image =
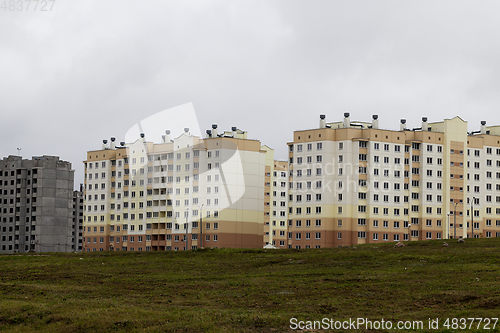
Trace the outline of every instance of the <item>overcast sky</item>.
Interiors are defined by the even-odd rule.
[[[286,142],[291,141],[294,130],[317,127],[319,114],[327,114],[327,121],[341,120],[344,112],[351,112],[351,120],[370,120],[372,114],[378,114],[381,128],[399,129],[399,118],[407,118],[409,127],[420,127],[421,116],[427,116],[431,122],[458,115],[469,122],[469,130],[478,130],[480,119],[490,124],[500,124],[500,1],[313,1],[195,1],[94,1],[56,0],[51,11],[23,7],[23,11],[0,8],[0,151],[3,156],[16,155],[18,147],[25,158],[42,154],[56,155],[71,162],[75,171],[75,188],[83,181],[83,161],[88,150],[100,149],[103,140],[113,136],[122,142],[128,129],[147,117],[170,108],[192,101],[202,132],[216,122],[222,130],[235,126],[248,131],[249,136],[275,149],[277,158],[286,159]]]

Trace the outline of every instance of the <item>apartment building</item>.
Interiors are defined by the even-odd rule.
[[[75,250],[79,251],[83,251],[83,225],[84,203],[83,184],[80,185],[80,190],[73,191],[73,195],[72,212],[74,229],[72,232],[72,239],[74,239],[74,243],[73,245]]]
[[[274,168],[274,150],[266,145],[261,147],[261,150],[265,151],[265,157],[264,180],[264,219],[263,242],[263,246],[269,247],[272,243],[272,238],[271,215],[272,209],[271,204],[273,200],[273,189],[272,176]]]
[[[438,239],[461,237],[498,237],[500,233],[500,210],[494,206],[500,202],[500,126],[487,127],[483,121],[479,131],[467,133],[467,122],[458,117],[429,124],[424,116],[420,128],[406,129],[406,121],[402,118],[399,130],[379,129],[378,116],[374,115],[371,122],[351,122],[349,113],[345,113],[343,121],[328,124],[324,115],[320,116],[319,128],[295,131],[293,142],[288,143],[290,172],[289,211],[287,236],[289,248],[316,248],[391,241]],[[472,217],[468,208],[472,203]]]
[[[288,161],[283,161],[275,160],[272,175],[272,183],[273,189],[272,194],[273,198],[272,203],[271,232],[272,237],[271,244],[278,248],[287,248],[288,246],[287,228],[288,218],[288,206],[289,184]]]
[[[23,159],[19,156],[10,156],[0,160],[0,253],[29,252],[68,252],[77,251],[79,242],[77,224],[73,219],[73,192],[74,172],[71,168],[71,163],[61,160],[55,156],[41,156],[30,159]]]
[[[204,139],[190,134],[188,127],[176,138],[170,139],[170,131],[166,131],[161,143],[147,142],[143,133],[134,143],[121,142],[118,147],[112,137],[109,147],[105,139],[102,149],[88,152],[85,163],[83,251],[113,250],[118,251],[156,251],[194,249],[201,247],[228,247],[259,248],[263,246],[264,221],[265,169],[266,150],[262,150],[260,141],[247,139],[247,132],[235,128],[218,134],[217,125],[213,125]]]
[[[279,161],[275,160],[274,150],[264,145],[261,149],[266,152],[265,161],[265,185],[264,208],[264,246],[280,248],[287,248],[286,239],[288,208],[288,161]]]

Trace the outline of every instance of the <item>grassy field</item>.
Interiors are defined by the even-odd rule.
[[[446,318],[485,318],[500,317],[500,239],[474,239],[462,244],[449,240],[450,247],[443,247],[443,241],[414,242],[403,248],[393,248],[393,243],[329,249],[293,250],[266,250],[220,249],[183,252],[103,252],[37,255],[0,255],[0,331],[19,332],[131,332],[290,332],[290,319],[317,321],[327,318],[339,321],[360,318],[375,320],[422,320],[426,326],[429,318],[439,318],[439,331],[446,331],[442,325]],[[499,331],[499,322],[496,328],[487,332]]]

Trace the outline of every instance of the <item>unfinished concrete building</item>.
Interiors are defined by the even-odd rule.
[[[78,250],[79,241],[78,218],[74,219],[73,197],[74,175],[70,162],[62,161],[57,156],[44,156],[34,157],[30,160],[17,156],[10,156],[0,161],[0,253],[31,252],[69,252]]]

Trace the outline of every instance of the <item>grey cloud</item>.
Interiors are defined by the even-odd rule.
[[[57,1],[52,12],[0,12],[0,80],[1,150],[4,156],[17,153],[16,146],[21,146],[23,156],[54,154],[71,161],[76,171],[76,185],[83,180],[82,162],[87,150],[100,149],[101,140],[113,136],[121,140],[132,125],[157,112],[192,101],[203,131],[215,122],[225,130],[234,125],[249,131],[249,135],[276,149],[278,159],[286,159],[286,142],[292,139],[293,130],[317,126],[318,114],[326,114],[329,121],[341,119],[343,112],[350,111],[355,120],[369,120],[372,114],[380,114],[380,127],[397,129],[399,118],[408,118],[409,127],[418,127],[422,116],[428,116],[430,121],[458,115],[469,121],[471,129],[477,129],[479,119],[500,124],[496,111],[499,104],[499,42],[500,24],[497,17],[500,6],[496,1],[282,1]]]

